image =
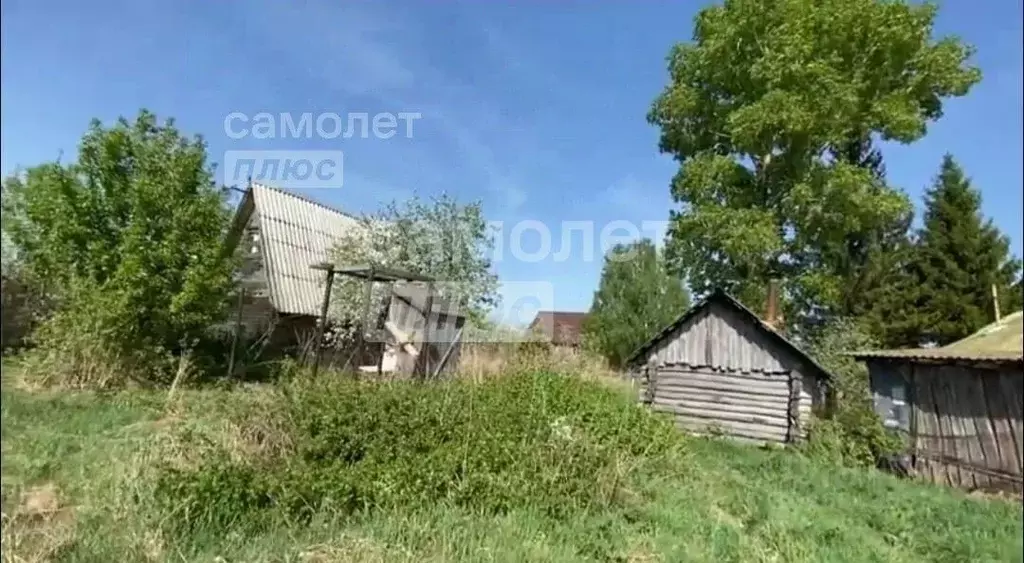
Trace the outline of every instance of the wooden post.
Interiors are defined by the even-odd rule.
[[[375,271],[372,266],[369,270],[364,292],[363,301],[363,312],[359,327],[358,338],[358,344],[355,352],[356,366],[354,373],[358,375],[360,365],[362,360],[362,356],[365,346],[366,332],[369,328],[370,302],[372,298],[372,287],[375,277]]]
[[[317,376],[319,367],[321,361],[323,344],[323,337],[327,320],[327,316],[334,276],[334,270],[329,265],[326,269],[326,284],[320,314],[319,324],[317,330],[316,345],[314,361],[312,372],[314,378]]]
[[[658,377],[658,366],[654,361],[650,361],[646,367],[646,375],[647,383],[645,392],[644,403],[648,405],[652,405],[656,397],[656,389]]]
[[[227,376],[231,378],[234,374],[234,368],[236,356],[236,351],[239,338],[239,333],[241,329],[243,304],[244,304],[245,288],[241,286],[237,304],[237,312],[235,325],[232,337],[232,342],[230,351],[228,371]]]
[[[393,291],[394,281],[388,284],[387,294],[383,304],[383,309],[378,320],[377,329],[381,331],[380,346],[381,352],[378,359],[377,368],[378,377],[382,375],[384,356],[387,351],[386,338],[383,334],[384,327],[390,313],[391,304],[393,296]]]
[[[1001,314],[999,305],[998,294],[998,290],[996,284],[992,284],[991,291],[993,302],[995,322],[999,322],[1001,318]]]
[[[424,315],[423,344],[421,348],[421,352],[423,364],[423,373],[424,379],[430,372],[430,360],[432,349],[430,341],[430,331],[433,320],[432,313],[434,293],[434,285],[432,281],[427,284],[427,292]]]
[[[447,349],[440,359],[438,364],[435,368],[432,377],[436,378],[444,368],[457,344],[460,344],[463,329],[461,326],[457,331]]]
[[[789,376],[788,429],[787,442],[794,444],[799,442],[801,438],[802,426],[800,419],[800,408],[802,385],[801,375],[796,372],[790,371]]]
[[[907,384],[906,401],[909,407],[909,434],[911,458],[910,461],[911,469],[916,471],[917,467],[918,449],[917,397],[916,388],[916,370],[913,363],[908,363],[908,369],[909,373],[907,378],[908,380]]]

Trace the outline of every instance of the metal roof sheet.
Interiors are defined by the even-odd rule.
[[[1019,311],[986,326],[970,336],[943,347],[906,349],[863,351],[850,354],[857,359],[878,358],[895,358],[938,361],[942,360],[953,361],[992,361],[996,362],[1015,361],[1024,361],[1024,314]]]
[[[280,313],[318,316],[322,300],[325,277],[324,273],[310,268],[313,264],[330,261],[330,251],[348,230],[363,227],[355,217],[303,197],[264,185],[253,183],[250,188],[258,219],[265,260],[265,269],[270,289],[270,301]]]

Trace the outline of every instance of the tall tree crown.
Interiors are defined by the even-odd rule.
[[[689,307],[689,296],[679,278],[672,275],[666,270],[664,261],[654,245],[648,238],[628,245],[618,245],[606,256],[598,289],[595,293],[590,313],[583,327],[586,343],[607,358],[613,366],[621,366],[631,353]]]
[[[859,273],[869,253],[860,251],[905,224],[912,206],[905,194],[886,185],[882,158],[872,144],[879,139],[911,143],[924,135],[928,122],[941,117],[943,98],[964,95],[981,76],[968,62],[973,49],[954,38],[932,39],[935,6],[876,0],[842,0],[823,4],[813,0],[728,0],[722,5],[703,9],[697,17],[692,42],[675,46],[669,57],[670,83],[652,105],[648,120],[661,129],[660,148],[681,163],[670,189],[680,208],[670,213],[669,256],[698,292],[722,286],[746,300],[759,301],[769,278],[783,278],[793,313],[829,312],[841,307],[848,277]],[[843,262],[853,256],[851,268]]]
[[[1000,301],[1000,310],[1004,313],[1021,309],[1021,296],[1012,287],[1019,278],[1021,262],[1010,254],[1009,240],[981,211],[981,196],[951,155],[946,154],[933,185],[926,193],[923,225],[919,232],[913,269],[917,286],[916,305],[917,339],[947,344],[967,336],[994,320],[994,306],[991,290],[995,285]]]

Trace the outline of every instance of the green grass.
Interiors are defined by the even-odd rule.
[[[182,393],[172,415],[166,414],[163,393],[134,390],[102,395],[88,392],[26,392],[5,384],[2,394],[4,534],[4,561],[36,557],[65,561],[236,561],[824,561],[1022,561],[1024,519],[1019,504],[979,498],[927,484],[902,481],[874,472],[835,468],[787,451],[770,451],[711,440],[685,439],[685,455],[668,454],[631,472],[621,487],[626,498],[601,509],[579,509],[569,517],[555,515],[542,505],[518,504],[501,511],[488,511],[441,501],[353,513],[321,511],[302,524],[280,520],[256,533],[200,527],[184,537],[162,531],[168,515],[154,507],[154,484],[162,464],[202,465],[203,450],[180,441],[182,434],[220,440],[216,448],[239,455],[265,456],[274,465],[289,447],[274,442],[274,427],[263,414],[268,392],[257,390],[190,390]],[[62,517],[24,513],[25,495],[55,485]],[[238,416],[248,411],[261,423],[259,445],[272,453],[250,451],[253,442],[239,439]]]

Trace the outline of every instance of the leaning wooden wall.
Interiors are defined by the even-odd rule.
[[[1024,400],[1024,377],[1019,366],[1014,369],[1005,368],[985,369],[969,366],[905,364],[901,368],[910,385],[912,412],[909,432],[911,452],[917,474],[935,482],[970,489],[995,489],[1022,492],[1022,454],[1024,435],[1022,427],[1022,404]]]

